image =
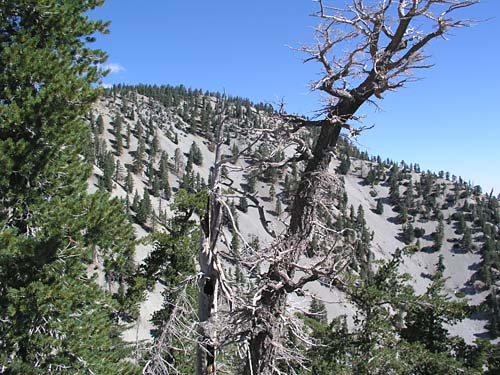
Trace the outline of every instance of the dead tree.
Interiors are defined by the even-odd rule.
[[[200,270],[199,276],[198,321],[199,340],[197,354],[196,375],[216,375],[217,334],[219,329],[215,323],[217,318],[219,295],[220,291],[230,301],[231,293],[226,282],[217,249],[221,231],[221,224],[223,205],[222,187],[221,182],[222,154],[224,123],[226,116],[226,102],[224,98],[219,103],[217,117],[215,159],[212,169],[212,175],[206,212],[201,219],[201,239],[200,250],[198,259]]]
[[[336,266],[330,274],[324,267],[307,267],[301,270],[304,274],[298,281],[294,276],[299,266],[299,259],[309,245],[312,235],[318,230],[317,217],[320,190],[329,175],[329,166],[342,130],[346,129],[353,135],[359,134],[362,128],[355,129],[351,123],[359,118],[358,111],[362,105],[383,98],[384,92],[397,90],[415,79],[414,71],[431,67],[423,50],[432,40],[446,36],[450,29],[471,25],[469,20],[455,20],[450,16],[456,11],[476,4],[478,0],[384,0],[374,1],[352,0],[347,8],[342,9],[330,6],[324,0],[318,0],[319,10],[316,15],[321,21],[315,31],[316,44],[299,48],[308,55],[306,61],[317,61],[322,69],[322,78],[312,83],[312,89],[321,91],[328,96],[328,104],[323,107],[320,120],[310,120],[294,116],[283,116],[289,125],[289,133],[305,127],[320,127],[320,133],[312,153],[302,152],[300,158],[306,163],[291,206],[289,227],[285,236],[272,245],[271,249],[276,259],[268,259],[268,269],[263,280],[264,284],[255,297],[247,332],[248,352],[244,375],[269,375],[279,373],[277,365],[279,343],[283,335],[283,317],[287,307],[287,294],[298,290],[308,282],[326,275],[335,278]]]
[[[171,292],[176,296],[175,301],[167,301],[170,312],[169,317],[160,330],[160,335],[151,349],[151,357],[143,369],[143,373],[149,375],[160,375],[181,374],[182,363],[177,363],[175,359],[175,353],[190,357],[194,348],[196,348],[196,375],[215,375],[217,371],[217,354],[222,342],[229,340],[221,334],[224,320],[220,317],[228,314],[219,312],[219,302],[222,301],[227,306],[231,306],[232,295],[230,287],[225,279],[218,248],[222,232],[221,223],[223,209],[228,209],[222,194],[221,169],[225,162],[222,158],[223,136],[226,117],[226,100],[224,95],[217,104],[217,118],[215,142],[215,159],[212,166],[205,212],[200,218],[200,245],[198,255],[199,273],[188,278]],[[198,292],[197,310],[187,291],[187,287],[197,282]],[[184,220],[188,220],[195,211],[191,209]]]

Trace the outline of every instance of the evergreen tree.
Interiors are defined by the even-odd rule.
[[[155,132],[152,139],[151,143],[150,152],[150,159],[154,161],[158,152],[160,147],[159,142],[158,136],[156,132]]]
[[[242,196],[239,200],[239,204],[238,208],[243,212],[245,213],[248,212],[248,201],[246,197]]]
[[[231,249],[234,255],[235,254],[239,254],[240,243],[239,240],[237,233],[233,234],[231,242]]]
[[[434,242],[433,247],[434,251],[439,251],[441,248],[443,243],[444,235],[444,225],[442,220],[439,220],[438,225],[436,229],[436,231],[433,235],[433,238]]]
[[[137,190],[136,190],[134,195],[131,207],[133,211],[137,213],[139,209],[140,202],[140,198]]]
[[[366,184],[373,186],[377,180],[377,174],[375,169],[370,165],[370,168],[368,173],[364,180]]]
[[[103,174],[100,179],[100,188],[108,191],[112,191],[113,187],[113,177],[115,170],[115,161],[112,153],[107,151],[104,161],[103,170]]]
[[[123,169],[121,165],[120,160],[116,160],[115,167],[114,171],[113,178],[117,183],[121,183],[121,182],[123,179]]]
[[[105,265],[105,272],[117,274],[123,279],[132,272],[131,261],[134,249],[132,228],[127,224],[122,205],[105,193],[87,194],[87,185],[90,169],[80,158],[87,146],[88,130],[84,117],[98,93],[93,87],[101,75],[99,65],[105,61],[105,54],[88,46],[95,34],[106,30],[106,23],[89,20],[88,12],[103,1],[66,1],[46,0],[42,2],[2,1],[0,29],[0,83],[0,163],[2,167],[0,178],[0,289],[0,371],[12,374],[136,374],[139,370],[127,359],[129,352],[120,340],[120,329],[112,317],[118,315],[121,307],[98,286],[88,270],[97,247]]]
[[[168,160],[168,156],[166,152],[162,152],[159,165],[160,185],[161,189],[163,192],[164,196],[167,200],[171,198],[171,189],[169,181]]]
[[[327,311],[324,302],[319,299],[315,297],[312,297],[308,316],[317,321],[320,323],[325,324],[327,323]]]
[[[125,139],[126,143],[125,146],[128,150],[130,148],[131,130],[130,124],[128,123],[127,122],[126,131],[126,135]]]
[[[449,338],[444,324],[460,321],[464,316],[465,303],[452,301],[443,294],[444,281],[440,278],[436,279],[422,296],[417,296],[408,283],[409,275],[399,275],[398,268],[401,262],[401,253],[399,252],[389,261],[380,262],[372,278],[368,279],[348,278],[349,283],[344,286],[343,290],[357,310],[352,327],[348,330],[345,317],[338,317],[328,325],[314,320],[312,316],[304,319],[311,328],[313,337],[321,344],[309,350],[312,374],[319,375],[341,374],[346,375],[381,375],[386,374],[405,375],[409,374],[422,375],[437,374],[441,375],[460,374],[480,375],[487,360],[484,347],[467,346],[458,338]]]
[[[340,158],[340,163],[337,169],[338,173],[345,175],[347,174],[350,168],[351,164],[350,158],[348,154],[343,154]]]
[[[153,196],[155,197],[159,197],[160,195],[160,181],[157,175],[155,174],[153,177],[151,184],[151,188]]]
[[[116,116],[113,122],[114,133],[115,137],[115,145],[116,155],[120,155],[123,148],[123,144],[122,127],[123,121],[120,115]]]
[[[461,245],[465,251],[471,252],[475,247],[472,242],[472,237],[470,228],[469,228],[466,224],[463,232],[463,236],[460,242],[461,242]]]
[[[231,149],[231,153],[234,161],[235,162],[240,152],[240,151],[236,143],[233,143],[233,145]]]
[[[139,223],[144,224],[146,224],[151,213],[152,207],[151,203],[150,196],[147,190],[145,190],[143,196],[144,197],[140,200],[136,214],[136,217]]]
[[[127,169],[127,173],[125,181],[125,189],[127,193],[131,194],[133,191],[134,187],[134,183],[133,179],[132,174],[129,168]]]
[[[415,239],[415,231],[413,226],[411,223],[407,223],[409,224],[404,225],[403,230],[403,236],[404,240],[407,245],[411,244]]]
[[[191,159],[193,164],[200,166],[202,165],[203,161],[203,157],[200,148],[194,141],[191,145],[188,155],[188,159]]]
[[[144,164],[146,148],[145,141],[143,137],[144,136],[139,135],[138,138],[138,145],[136,150],[134,154],[133,164],[134,172],[137,173],[141,173],[144,169]]]
[[[99,115],[96,120],[97,130],[98,128],[98,134],[103,134],[104,130],[104,121],[102,117],[102,115]]]
[[[247,183],[247,189],[249,193],[255,193],[256,191],[257,176],[255,171],[253,169],[251,172],[246,175]]]
[[[375,212],[380,215],[383,213],[384,208],[382,200],[379,198],[378,200],[377,198],[377,203],[376,207]]]

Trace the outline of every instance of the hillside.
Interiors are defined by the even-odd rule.
[[[497,197],[482,193],[480,186],[472,186],[463,179],[444,172],[421,171],[418,165],[395,162],[361,152],[346,140],[342,144],[332,171],[341,177],[341,186],[336,192],[339,202],[337,209],[343,218],[335,224],[341,229],[362,222],[370,237],[367,241],[372,260],[390,259],[397,249],[409,248],[413,254],[404,256],[399,272],[411,275],[410,283],[417,293],[424,293],[439,270],[446,279],[443,291],[453,300],[466,300],[470,307],[468,317],[455,325],[449,326],[449,334],[462,336],[467,343],[473,343],[476,338],[496,338],[500,329],[497,287],[499,283],[498,262],[500,247],[500,213]],[[175,194],[181,189],[200,191],[207,185],[214,156],[213,131],[216,104],[220,94],[169,86],[115,86],[104,95],[94,107],[91,116],[92,130],[92,149],[87,151],[87,157],[94,165],[94,174],[90,182],[91,190],[104,189],[123,200],[133,221],[137,237],[142,238],[155,231],[165,231],[173,214],[171,207]],[[287,223],[289,198],[301,167],[301,163],[292,163],[285,168],[257,167],[249,157],[236,159],[228,163],[224,172],[227,185],[227,204],[236,214],[241,233],[250,241],[258,238],[261,248],[272,241],[271,233],[283,233]],[[236,155],[256,138],[256,129],[265,129],[276,122],[272,107],[265,105],[255,105],[241,98],[229,98],[223,151],[226,156]],[[355,312],[340,292],[318,282],[311,282],[303,296],[293,296],[290,302],[297,310],[308,311],[312,296],[324,301],[330,319],[341,314],[352,316]],[[156,282],[149,289],[138,316],[124,336],[127,341],[151,341],[151,316],[163,306],[163,282]],[[252,146],[254,159],[275,157],[274,149],[264,141],[260,140]],[[138,266],[147,258],[154,246],[150,244],[140,244],[136,250],[135,261]],[[225,239],[220,245],[224,253],[231,254],[231,225],[226,222]],[[260,208],[240,195],[238,191],[250,192],[258,201]],[[302,138],[307,142],[313,142],[314,133],[308,133]],[[262,212],[269,222],[267,229],[262,224]],[[228,270],[233,268],[228,257]],[[101,273],[101,286],[106,284]],[[287,155],[288,149],[278,151]]]

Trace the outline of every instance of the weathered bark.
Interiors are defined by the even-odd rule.
[[[216,256],[216,250],[210,248],[209,242],[209,238],[205,237],[202,245],[203,247],[199,259],[202,275],[199,281],[198,314],[200,339],[197,351],[197,375],[210,375],[215,374],[216,364],[216,349],[213,344],[216,339],[216,332],[211,329],[210,320],[217,312],[218,305],[219,271],[211,256]]]
[[[320,23],[316,30],[316,44],[311,47],[304,47],[299,50],[311,56],[305,61],[316,61],[321,65],[324,74],[312,86],[314,90],[320,90],[329,95],[333,101],[325,108],[326,118],[317,122],[296,118],[297,126],[320,126],[321,130],[312,157],[308,160],[292,204],[289,229],[282,243],[274,246],[286,246],[288,250],[286,259],[271,264],[265,282],[269,283],[264,288],[253,319],[255,331],[249,336],[250,357],[247,361],[244,375],[271,375],[275,373],[276,345],[283,329],[281,316],[286,309],[287,285],[287,280],[292,280],[294,272],[293,265],[298,261],[314,228],[315,216],[315,199],[322,181],[326,174],[342,129],[351,129],[347,122],[353,119],[356,113],[363,104],[371,101],[372,95],[381,100],[383,92],[396,90],[412,80],[410,74],[413,69],[429,68],[422,50],[431,40],[442,36],[451,28],[470,25],[467,21],[454,20],[448,15],[458,9],[476,4],[478,0],[433,1],[429,0],[419,1],[415,0],[391,2],[380,1],[369,6],[362,0],[353,1],[351,7],[343,10],[323,5],[324,0],[318,0],[320,8],[318,15],[326,23]],[[427,26],[411,27],[416,18],[427,21]],[[388,16],[392,10],[397,16]],[[287,274],[283,280],[283,270]]]
[[[263,311],[260,312],[252,327],[255,331],[250,341],[249,354],[245,364],[244,373],[246,375],[258,374],[267,375],[271,375],[273,371],[276,354],[276,348],[273,341],[280,341],[282,334],[282,326],[280,322],[279,316],[274,314],[281,313],[286,307],[287,296],[283,289],[275,291],[267,289],[262,294],[262,301]]]
[[[290,223],[283,245],[292,250],[289,255],[285,264],[272,264],[268,273],[269,280],[279,282],[281,278],[278,272],[280,268],[286,271],[289,277],[293,278],[294,270],[291,265],[299,260],[304,251],[313,228],[315,216],[315,207],[314,200],[317,194],[317,190],[328,170],[338,142],[341,131],[345,126],[345,121],[349,120],[364,102],[361,98],[356,101],[341,101],[332,109],[329,117],[346,120],[342,122],[334,122],[322,121],[322,127],[313,152],[313,157],[309,160],[303,173],[292,204]],[[282,320],[278,318],[285,312],[288,291],[284,288],[275,289],[270,287],[263,290],[260,302],[264,316],[257,319],[262,319],[261,325],[267,328],[260,331],[250,339],[250,345],[251,361],[247,361],[244,374],[249,375],[254,374],[270,375],[274,373],[274,363],[276,348],[273,344],[273,340],[279,341],[282,330]]]
[[[290,265],[298,260],[304,250],[304,246],[300,246],[308,237],[312,230],[314,215],[314,200],[321,177],[328,169],[342,128],[342,124],[332,124],[323,126],[314,151],[314,156],[308,163],[302,175],[292,206],[290,224],[286,237],[282,244],[292,249],[286,264],[272,264],[268,272],[268,279],[272,282],[279,282],[281,278],[279,271],[280,267],[285,270],[292,279],[294,271]],[[270,286],[263,290],[260,302],[261,309],[255,319],[254,328],[256,330],[250,340],[250,356],[247,360],[244,371],[244,375],[272,375],[274,371],[276,352],[276,343],[281,339],[283,327],[280,317],[286,309],[288,291],[284,288],[275,289]]]
[[[220,109],[217,128],[215,158],[212,176],[212,181],[209,181],[211,192],[207,204],[207,211],[201,222],[201,241],[199,257],[200,272],[198,306],[199,335],[200,335],[197,351],[196,375],[216,375],[216,353],[217,349],[215,345],[217,332],[212,327],[212,320],[218,309],[218,299],[221,273],[220,264],[218,260],[217,243],[219,238],[222,214],[220,176],[221,178],[221,165],[223,137],[224,111],[224,102]]]

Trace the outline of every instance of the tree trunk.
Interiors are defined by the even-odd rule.
[[[197,375],[215,375],[216,353],[214,345],[216,332],[210,328],[210,319],[217,313],[218,291],[218,282],[219,274],[215,263],[210,259],[214,249],[210,249],[209,238],[202,235],[204,238],[202,250],[199,257],[201,271],[203,275],[200,279],[199,284],[198,311],[200,341],[197,350]]]
[[[225,105],[223,101],[218,118],[215,156],[212,179],[209,183],[211,188],[211,194],[208,199],[207,211],[201,222],[201,240],[199,257],[200,274],[198,304],[198,331],[200,336],[197,350],[196,375],[216,375],[216,349],[215,345],[217,332],[212,326],[212,319],[218,311],[218,295],[222,271],[217,260],[217,243],[220,233],[222,206],[220,201],[222,194],[220,182],[223,135],[223,127],[225,116]]]
[[[288,258],[288,264],[282,265],[290,277],[293,277],[293,270],[290,265],[302,255],[304,248],[303,244],[313,229],[314,209],[314,198],[323,175],[327,171],[342,128],[342,124],[331,124],[323,127],[315,147],[312,160],[310,159],[302,176],[292,206],[290,224],[286,238],[283,242],[287,248],[294,248]],[[276,352],[276,347],[273,343],[280,342],[283,328],[281,316],[286,309],[287,299],[287,291],[282,288],[276,290],[269,286],[262,293],[260,304],[261,310],[258,314],[251,339],[249,353],[244,371],[244,375],[272,375],[274,371]],[[276,266],[272,265],[268,273],[269,280],[279,281],[280,277],[277,272]]]

